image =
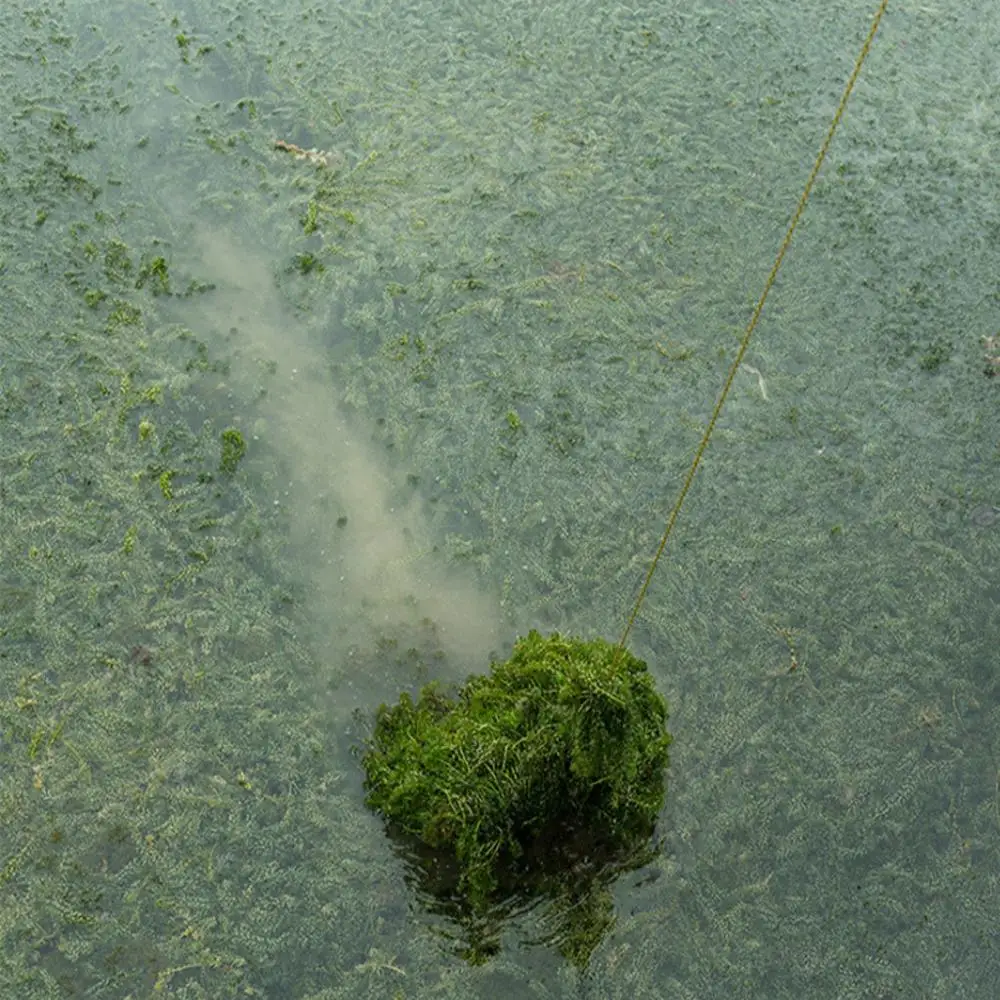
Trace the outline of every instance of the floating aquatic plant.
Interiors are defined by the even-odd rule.
[[[495,896],[507,873],[553,838],[565,843],[584,836],[607,849],[634,848],[637,837],[648,840],[664,799],[664,771],[668,761],[667,707],[642,661],[600,639],[588,641],[533,631],[516,643],[509,661],[494,663],[488,675],[471,676],[459,690],[430,682],[415,699],[404,693],[396,706],[381,705],[363,758],[368,805],[382,814],[394,831],[418,839],[424,847],[441,853],[457,867],[457,889],[479,907]]]

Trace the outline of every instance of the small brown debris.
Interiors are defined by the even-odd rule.
[[[274,148],[288,152],[294,155],[297,160],[305,160],[315,165],[325,167],[332,167],[339,161],[339,157],[336,153],[315,148],[307,150],[295,144],[279,139],[275,139]]]

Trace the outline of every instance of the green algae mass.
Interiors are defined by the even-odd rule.
[[[644,662],[600,639],[588,641],[533,631],[516,643],[509,661],[493,664],[488,676],[472,676],[456,691],[431,682],[413,699],[405,693],[396,707],[381,706],[363,758],[368,805],[382,814],[394,832],[416,838],[427,848],[450,855],[457,864],[458,889],[475,903],[486,903],[508,880],[504,874],[549,841],[599,841],[606,850],[633,849],[637,838],[649,838],[664,799],[664,771],[668,762],[667,704],[654,686]]]
[[[239,464],[246,452],[246,443],[240,431],[234,428],[228,428],[221,433],[221,447],[220,470],[227,474],[232,475],[236,472]]]

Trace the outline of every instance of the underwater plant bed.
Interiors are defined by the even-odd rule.
[[[664,799],[664,772],[668,762],[667,704],[655,687],[644,662],[601,639],[587,640],[532,632],[517,641],[508,661],[493,664],[488,675],[473,675],[458,689],[431,682],[414,698],[404,693],[396,706],[381,705],[363,756],[368,806],[382,814],[391,829],[443,854],[457,869],[458,889],[474,903],[486,902],[556,830],[560,839],[585,837],[633,851],[637,837],[650,837]]]

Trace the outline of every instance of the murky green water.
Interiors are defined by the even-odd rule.
[[[66,1],[0,10],[0,679],[0,992],[5,997],[561,997],[992,997],[1000,963],[990,932],[1000,880],[1000,470],[997,283],[1000,17],[994,5],[892,4],[631,641],[671,703],[672,763],[658,861],[615,886],[616,920],[583,976],[546,943],[538,907],[506,922],[501,955],[482,967],[461,960],[461,930],[426,912],[363,797],[353,745],[373,707],[434,676],[459,681],[534,627],[617,637],[874,10],[862,3],[656,5],[642,10],[589,3],[251,5]],[[237,430],[248,448],[233,472],[223,461],[223,434]]]

